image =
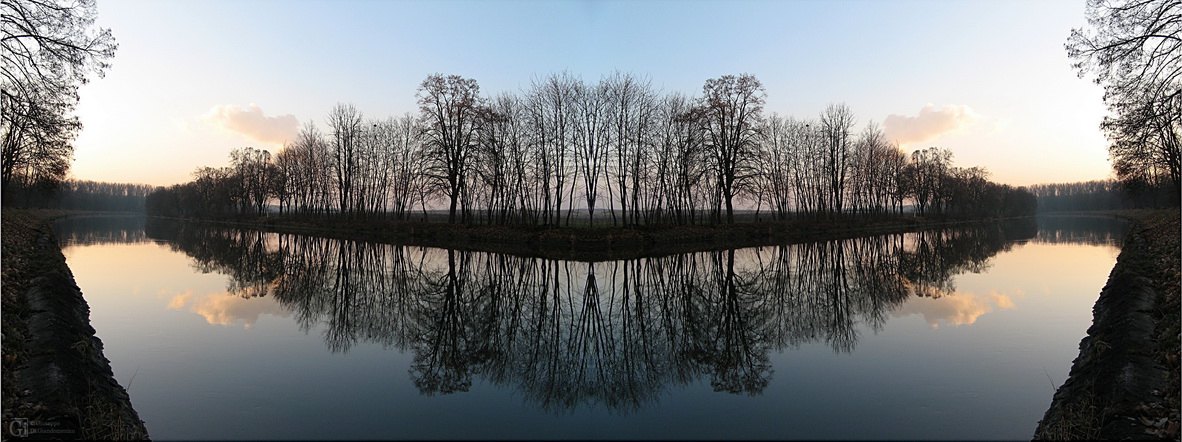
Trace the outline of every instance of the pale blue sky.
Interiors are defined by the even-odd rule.
[[[111,28],[120,46],[107,77],[84,86],[78,112],[86,128],[76,143],[75,178],[165,185],[187,181],[195,167],[226,165],[229,150],[247,145],[276,151],[280,145],[244,135],[250,128],[232,127],[208,115],[216,107],[238,109],[253,104],[267,117],[291,115],[300,122],[321,121],[335,103],[351,102],[372,118],[415,112],[414,95],[418,84],[430,73],[456,74],[477,79],[485,95],[520,90],[534,77],[565,70],[591,81],[616,69],[648,77],[658,89],[696,94],[707,79],[727,74],[753,73],[764,83],[768,96],[766,111],[799,117],[816,117],[829,103],[846,102],[858,116],[859,127],[871,120],[881,124],[890,115],[915,118],[927,104],[933,112],[960,109],[965,117],[922,141],[903,141],[906,151],[935,145],[953,150],[957,166],[987,166],[995,180],[1013,184],[1100,179],[1109,176],[1105,141],[1097,127],[1104,113],[1099,87],[1076,77],[1062,48],[1071,28],[1084,25],[1084,1],[474,1],[99,1],[99,25]]]

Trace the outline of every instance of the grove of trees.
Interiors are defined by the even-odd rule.
[[[277,154],[246,147],[232,151],[230,167],[198,169],[189,183],[158,189],[146,201],[150,213],[174,216],[223,216],[265,213],[272,202],[281,213],[359,218],[417,219],[442,206],[450,223],[520,225],[648,225],[732,223],[740,210],[775,219],[798,217],[879,216],[904,213],[909,206],[922,215],[1008,216],[1033,214],[1036,199],[1027,190],[990,182],[985,169],[954,167],[951,151],[934,147],[905,154],[872,122],[858,132],[855,113],[845,104],[832,104],[814,120],[764,114],[765,93],[761,82],[752,75],[728,75],[706,81],[700,97],[656,91],[648,79],[617,72],[590,83],[565,72],[536,77],[522,93],[481,96],[477,81],[453,75],[430,75],[417,91],[419,113],[384,119],[368,118],[351,104],[339,104],[328,113],[324,129],[311,122]]]

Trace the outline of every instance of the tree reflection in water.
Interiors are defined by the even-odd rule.
[[[59,219],[55,224],[55,229],[58,233],[57,237],[61,245],[122,244],[131,244],[142,243],[150,241],[145,232],[146,217],[133,215],[126,216],[72,216]]]
[[[201,271],[216,271],[232,276],[230,291],[245,297],[270,296],[292,311],[302,330],[324,329],[324,342],[332,352],[346,352],[357,342],[372,342],[415,354],[409,374],[422,393],[430,395],[468,391],[475,376],[497,384],[510,385],[543,408],[561,413],[582,406],[602,406],[625,413],[655,400],[664,389],[707,377],[715,391],[758,395],[769,385],[773,372],[768,353],[821,341],[840,353],[854,350],[861,330],[880,331],[892,311],[912,296],[940,297],[953,292],[953,275],[987,268],[989,258],[1016,241],[1036,237],[1035,220],[804,244],[706,252],[608,262],[583,262],[348,241],[150,220],[146,227],[150,238],[164,239],[193,258]]]

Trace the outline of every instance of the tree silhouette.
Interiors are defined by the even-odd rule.
[[[1182,54],[1182,2],[1175,0],[1123,0],[1114,2],[1090,0],[1087,7],[1088,29],[1073,29],[1066,45],[1067,52],[1081,77],[1089,73],[1095,74],[1095,82],[1105,88],[1104,100],[1110,113],[1101,125],[1111,142],[1110,150],[1114,172],[1123,180],[1153,186],[1166,185],[1173,189],[1172,205],[1178,204],[1178,194],[1182,179]]]
[[[72,113],[78,100],[77,90],[92,74],[101,77],[109,66],[107,61],[114,56],[117,46],[109,29],[94,29],[96,12],[94,0],[61,1],[53,0],[34,1],[6,0],[0,3],[1,48],[4,55],[0,58],[0,103],[3,108],[2,119],[0,181],[5,204],[10,204],[9,192],[11,184],[52,186],[64,178],[69,168],[73,150],[71,143],[81,128],[80,122]]]
[[[440,188],[449,199],[449,223],[457,222],[457,209],[464,191],[472,152],[476,144],[481,111],[484,101],[479,95],[479,86],[475,80],[452,75],[433,74],[423,81],[416,95],[423,123],[422,132],[427,154],[426,159],[430,165],[432,177],[440,183]]]
[[[416,205],[427,221],[429,207],[446,198],[449,223],[542,226],[605,223],[626,227],[734,222],[737,204],[750,202],[756,222],[766,206],[781,220],[796,217],[846,218],[903,214],[905,202],[912,201],[923,215],[988,216],[1033,214],[1029,193],[986,181],[983,171],[953,168],[949,151],[933,147],[908,156],[886,141],[874,122],[855,135],[853,111],[843,104],[831,104],[816,120],[761,116],[765,92],[752,75],[725,76],[707,81],[702,98],[654,91],[649,80],[617,72],[591,83],[564,72],[536,78],[520,95],[506,92],[491,98],[481,97],[475,80],[437,74],[428,77],[418,89],[419,114],[368,120],[351,104],[338,104],[326,115],[327,134],[310,122],[271,159],[243,161],[244,151],[232,152],[233,170],[201,169],[193,183],[158,190],[150,205],[152,213],[191,216],[258,215],[273,200],[282,212],[305,216],[333,213],[348,218],[369,217],[411,220]]]
[[[733,205],[735,197],[744,190],[747,182],[755,178],[755,153],[761,141],[762,111],[766,96],[762,84],[751,74],[742,74],[738,76],[728,75],[708,80],[703,87],[703,95],[694,111],[695,117],[704,134],[704,140],[712,155],[712,165],[716,182],[718,199],[725,205],[727,223],[734,223]]]

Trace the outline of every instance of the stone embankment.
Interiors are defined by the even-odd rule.
[[[51,225],[54,214],[50,212],[5,210],[2,215],[3,319],[3,438],[56,439],[148,439],[145,426],[132,406],[127,392],[114,378],[109,362],[102,354],[103,346],[89,322],[89,308],[66,263]]]
[[[1179,434],[1179,321],[1179,269],[1182,253],[1179,247],[1180,228],[1178,210],[1131,214],[1135,221],[1110,276],[1093,309],[1094,320],[1080,344],[1080,353],[1074,362],[1068,379],[1055,393],[1050,407],[1035,432],[1035,440],[1179,440]]]

